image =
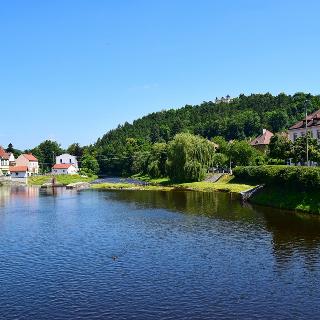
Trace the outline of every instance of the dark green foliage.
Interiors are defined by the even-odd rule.
[[[320,168],[316,167],[287,166],[286,166],[249,166],[245,167],[236,167],[233,172],[236,178],[253,183],[262,183],[268,185],[282,186],[284,188],[288,187],[300,190],[309,190],[320,189]]]
[[[95,157],[92,155],[86,152],[85,152],[81,159],[81,172],[82,174],[86,174],[90,176],[92,175],[96,175],[99,173],[100,167],[99,169],[99,164]]]
[[[269,148],[269,154],[270,158],[275,159],[287,160],[291,157],[292,149],[292,142],[285,136],[278,135],[274,135],[271,139],[270,141]]]
[[[241,95],[228,103],[222,103],[204,102],[200,105],[193,106],[187,105],[182,108],[153,113],[135,121],[131,124],[126,123],[110,131],[97,141],[94,147],[97,151],[101,172],[116,175],[135,173],[133,166],[134,153],[139,152],[150,152],[154,142],[167,142],[173,138],[176,133],[185,132],[200,135],[209,139],[218,136],[222,136],[228,140],[239,140],[251,138],[261,134],[262,128],[267,128],[275,132],[281,131],[304,117],[304,104],[306,99],[310,100],[308,107],[308,113],[320,108],[320,97],[302,93],[297,93],[293,95],[286,95],[282,93],[275,97],[268,93],[266,94],[253,94],[249,96]],[[126,143],[128,138],[135,139],[136,144],[133,153]]]
[[[186,133],[176,134],[174,139],[168,144],[168,160],[167,162],[168,174],[171,180],[179,182],[192,181],[202,181],[209,167],[212,165],[215,148],[214,144],[206,139]]]
[[[56,141],[46,140],[45,141],[39,144],[38,146],[31,150],[31,153],[38,159],[39,163],[40,169],[43,173],[48,172],[50,172],[52,167],[55,163],[55,157],[63,153],[64,150],[61,147]]]
[[[77,157],[79,160],[83,155],[83,151],[84,151],[82,147],[78,144],[80,143],[74,143],[72,144],[68,147],[66,151],[70,154]]]

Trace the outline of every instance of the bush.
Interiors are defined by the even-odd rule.
[[[296,189],[320,189],[320,168],[318,167],[287,166],[282,165],[274,166],[268,165],[263,166],[256,166],[236,167],[233,172],[236,178],[253,183],[262,183],[268,185],[274,185],[293,188]]]

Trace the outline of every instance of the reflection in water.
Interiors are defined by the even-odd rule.
[[[320,217],[313,215],[299,214],[267,207],[250,205],[249,203],[242,203],[237,195],[226,193],[220,193],[184,192],[180,191],[166,192],[151,191],[145,192],[135,192],[129,191],[111,192],[105,198],[117,201],[133,203],[139,208],[162,208],[187,214],[204,215],[216,219],[222,219],[226,221],[240,221],[249,223],[253,227],[261,230],[265,229],[271,234],[274,253],[279,265],[290,262],[290,258],[298,251],[306,255],[305,263],[311,266],[318,261],[319,257],[320,237]]]
[[[236,196],[225,193],[205,193],[178,191],[169,192],[147,191],[98,191],[92,190],[79,192],[62,188],[48,189],[16,187],[0,189],[0,317],[7,320],[16,319],[205,319],[319,319],[320,275],[319,255],[320,225],[319,217],[300,215],[248,204],[242,204]]]

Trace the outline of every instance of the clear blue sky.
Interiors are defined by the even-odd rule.
[[[270,92],[274,94],[281,92],[292,93],[302,91],[319,94],[320,76],[320,22],[319,18],[320,1],[274,0],[192,0],[57,0],[53,1],[33,0],[2,0],[0,4],[0,101],[1,119],[0,144],[7,145],[10,141],[18,148],[30,148],[48,138],[57,140],[64,147],[76,141],[82,144],[92,143],[110,129],[126,121],[130,121],[154,111],[212,100],[217,96]]]

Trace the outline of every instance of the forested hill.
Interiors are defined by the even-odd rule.
[[[308,106],[308,113],[320,107],[320,96],[302,93],[297,93],[293,95],[280,94],[276,96],[268,94],[253,94],[249,96],[241,95],[228,103],[204,102],[200,105],[193,106],[189,105],[179,109],[171,109],[150,114],[135,121],[131,124],[127,123],[118,126],[118,128],[110,131],[97,141],[95,145],[99,155],[106,157],[100,163],[102,171],[116,170],[117,164],[110,162],[112,157],[123,168],[125,159],[131,151],[148,151],[154,142],[167,142],[180,132],[188,132],[200,135],[209,139],[217,135],[224,136],[227,140],[236,139],[241,140],[256,136],[261,133],[262,129],[266,128],[274,132],[278,132],[286,129],[304,116],[305,100],[309,101]]]

